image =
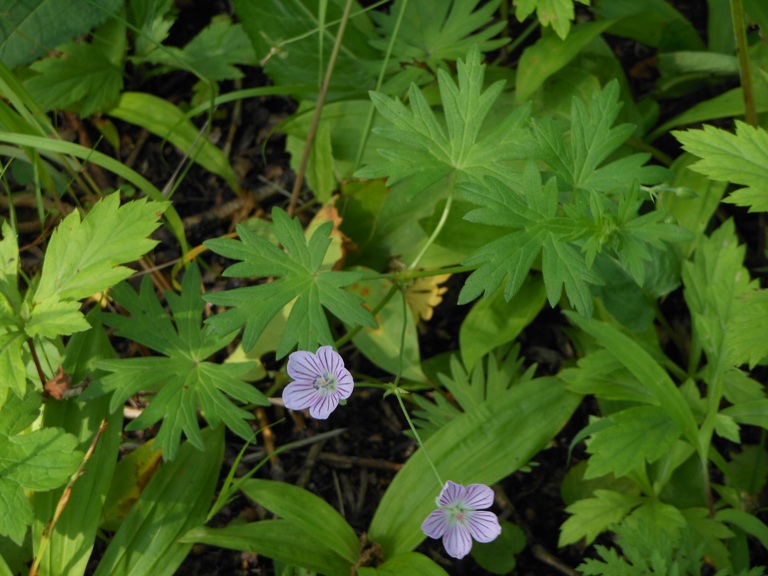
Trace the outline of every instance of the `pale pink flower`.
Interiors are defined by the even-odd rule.
[[[486,543],[494,540],[501,532],[501,527],[495,514],[483,510],[493,505],[493,490],[484,484],[471,484],[466,487],[451,481],[447,481],[436,501],[439,508],[432,512],[422,524],[421,529],[430,538],[442,538],[447,554],[460,560],[470,552],[473,538],[479,542]]]
[[[311,416],[316,419],[327,419],[342,399],[346,399],[352,394],[354,383],[350,372],[345,368],[341,356],[329,346],[323,346],[314,353],[303,351],[293,352],[288,358],[287,373],[294,380],[287,385],[283,392],[283,399],[286,407],[293,410],[309,409]]]

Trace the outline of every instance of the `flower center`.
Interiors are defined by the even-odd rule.
[[[451,505],[444,508],[448,513],[450,517],[450,522],[453,524],[457,523],[462,525],[466,522],[467,513],[471,511],[465,506],[461,503],[455,503]]]
[[[335,391],[338,385],[338,382],[335,376],[327,372],[324,372],[314,380],[313,385],[315,389],[324,391],[331,392]]]

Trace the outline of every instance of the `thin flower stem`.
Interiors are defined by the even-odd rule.
[[[403,308],[403,327],[401,332],[399,362],[398,372],[393,387],[395,396],[402,411],[417,442],[436,476],[440,486],[444,485],[440,475],[435,465],[430,457],[418,432],[410,417],[402,399],[402,390],[398,387],[403,370],[403,362],[405,342],[405,337],[407,326],[407,314],[408,312],[405,291],[401,285],[399,285],[402,294]]]
[[[368,281],[386,279],[393,279],[399,281],[405,281],[418,278],[429,277],[447,274],[455,274],[477,270],[477,266],[454,266],[446,268],[438,268],[430,270],[412,270],[408,269],[387,273],[377,274],[373,276],[361,278],[361,281]]]
[[[440,486],[445,486],[438,471],[422,441],[420,436],[407,411],[402,400],[400,393],[396,391],[395,395],[402,411],[416,440],[424,454],[437,479]]]
[[[452,200],[453,177],[452,175],[449,190],[449,194],[444,208],[437,226],[413,262],[408,266],[408,270],[413,270],[418,264],[439,235],[444,226],[451,208]]]

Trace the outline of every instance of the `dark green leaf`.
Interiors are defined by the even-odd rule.
[[[494,0],[481,6],[479,0],[449,2],[442,0],[422,0],[410,3],[399,0],[390,6],[388,12],[372,12],[371,17],[379,26],[379,31],[383,38],[374,40],[370,43],[384,52],[389,48],[390,38],[395,37],[391,56],[406,64],[423,63],[436,69],[448,61],[455,61],[462,57],[476,44],[483,53],[497,49],[509,41],[505,38],[492,39],[506,26],[503,22],[488,23],[493,21],[495,12],[498,8],[499,0]]]
[[[44,110],[64,109],[76,112],[83,116],[88,116],[108,109],[115,105],[123,86],[122,72],[107,57],[99,48],[87,43],[73,43],[60,46],[61,56],[47,58],[33,64],[31,68],[40,75],[29,78],[25,84],[30,93]]]
[[[90,0],[32,0],[21,2],[14,0],[1,0],[0,5],[0,61],[10,68],[28,63],[52,50],[61,43],[70,41],[84,34],[110,16],[119,12],[122,2],[118,0],[101,0],[97,6]]]
[[[218,364],[206,361],[209,356],[231,342],[237,333],[216,336],[201,328],[201,317],[205,304],[200,295],[200,277],[196,266],[191,266],[184,276],[181,295],[166,293],[175,324],[175,328],[157,300],[149,277],[145,276],[139,296],[127,285],[117,289],[122,305],[133,316],[104,315],[102,321],[117,328],[117,334],[141,342],[166,356],[97,361],[95,366],[112,373],[102,379],[103,390],[115,390],[110,406],[112,411],[119,409],[128,397],[142,390],[157,390],[151,404],[127,428],[135,431],[163,419],[156,441],[157,447],[163,449],[164,459],[173,460],[183,432],[193,446],[204,449],[197,417],[198,407],[213,427],[223,422],[235,433],[248,441],[254,434],[246,422],[253,415],[233,404],[228,398],[266,406],[267,400],[261,392],[241,379],[252,367],[251,362]]]

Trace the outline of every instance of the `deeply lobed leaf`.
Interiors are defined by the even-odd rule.
[[[215,239],[205,243],[213,252],[242,261],[229,267],[225,272],[225,276],[246,277],[280,277],[273,282],[206,295],[205,299],[213,304],[230,306],[230,309],[209,319],[207,323],[221,333],[228,333],[245,325],[243,347],[247,350],[252,348],[272,318],[293,301],[284,332],[277,349],[277,357],[283,357],[296,345],[303,350],[313,350],[334,343],[324,308],[348,325],[377,326],[372,316],[362,305],[362,299],[343,288],[362,278],[362,273],[336,271],[323,269],[323,260],[330,244],[331,223],[321,224],[307,241],[298,220],[290,218],[282,209],[275,208],[273,212],[274,234],[283,246],[283,250],[242,226],[237,227],[241,240]]]
[[[127,428],[131,430],[141,429],[163,420],[155,445],[162,449],[166,461],[175,457],[183,432],[193,445],[202,450],[204,446],[198,422],[197,410],[201,409],[206,420],[214,427],[223,422],[234,432],[248,441],[253,433],[246,421],[253,415],[233,404],[229,398],[259,405],[267,405],[267,400],[257,388],[245,383],[241,379],[252,367],[252,363],[228,363],[218,364],[206,361],[209,356],[233,341],[236,332],[218,336],[201,327],[201,317],[205,304],[200,295],[200,276],[196,266],[191,266],[184,276],[181,295],[167,294],[173,320],[164,312],[152,288],[150,278],[145,276],[139,296],[127,285],[117,289],[121,304],[133,316],[103,315],[104,323],[115,327],[117,335],[130,338],[160,352],[165,356],[97,361],[96,366],[111,373],[102,379],[102,390],[115,390],[110,406],[111,411],[119,409],[128,397],[142,390],[158,391],[149,406]]]

